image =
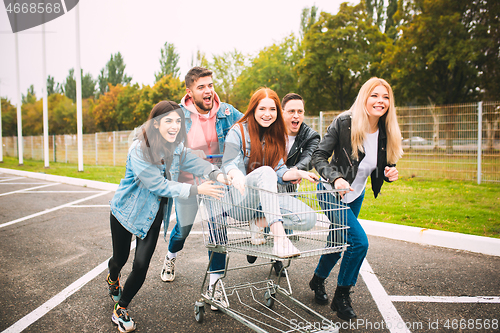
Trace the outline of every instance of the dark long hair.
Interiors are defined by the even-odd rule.
[[[172,101],[161,101],[154,106],[145,124],[141,128],[141,132],[139,135],[140,144],[142,153],[145,160],[153,164],[169,164],[172,158],[176,146],[183,142],[187,143],[187,136],[185,126],[185,118],[184,113],[179,105]],[[155,122],[160,123],[161,119],[172,112],[176,112],[181,117],[181,127],[174,143],[167,142],[162,136],[157,128],[155,128]]]
[[[250,100],[249,105],[243,117],[237,122],[242,123],[247,122],[251,143],[251,150],[247,169],[247,173],[252,171],[263,165],[276,168],[281,159],[286,160],[286,129],[282,114],[281,104],[278,95],[272,90],[268,88],[259,88],[252,96]],[[269,127],[265,128],[261,127],[257,122],[255,118],[255,112],[261,100],[267,97],[275,102],[277,110],[277,118]],[[265,147],[262,145],[265,141]]]

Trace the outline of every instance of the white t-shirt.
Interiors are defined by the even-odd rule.
[[[286,152],[288,153],[292,147],[296,138],[296,136],[292,136],[288,135],[288,138],[286,146]]]
[[[361,162],[360,162],[356,176],[351,186],[354,191],[349,192],[345,194],[342,200],[345,203],[349,203],[355,200],[362,192],[365,188],[367,179],[375,169],[377,165],[377,158],[378,138],[379,130],[375,131],[377,132],[371,134],[367,134],[367,135],[363,143],[364,150],[365,152],[365,156]]]
[[[357,173],[355,178],[351,185],[352,191],[345,194],[341,202],[350,203],[357,199],[364,189],[366,185],[367,179],[375,169],[377,165],[377,160],[378,138],[379,130],[375,131],[377,132],[371,134],[367,134],[363,144],[365,156],[359,165]],[[323,184],[327,190],[331,190],[334,188],[329,184]]]

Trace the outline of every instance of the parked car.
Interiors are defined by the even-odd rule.
[[[412,146],[417,145],[427,145],[428,143],[428,141],[427,140],[423,138],[418,136],[415,136],[407,139],[405,139],[401,142],[405,145],[410,145]]]

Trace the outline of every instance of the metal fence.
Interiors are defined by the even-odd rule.
[[[500,102],[479,102],[481,103],[438,106],[398,107],[397,112],[403,139],[404,157],[398,162],[398,169],[401,177],[439,178],[483,182],[500,182]],[[118,131],[83,135],[84,165],[106,165],[125,166],[132,131]],[[76,135],[57,135],[49,137],[50,157],[51,161],[77,163],[77,144]],[[23,138],[24,158],[38,160],[43,160],[43,136],[29,136]],[[328,126],[341,111],[321,112],[319,116],[305,118],[305,122],[323,136]],[[17,137],[5,137],[3,140],[5,156],[17,156]]]

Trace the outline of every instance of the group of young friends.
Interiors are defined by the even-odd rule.
[[[221,102],[213,87],[212,71],[201,67],[194,67],[185,76],[186,94],[179,105],[172,101],[162,101],[154,106],[146,122],[140,129],[129,150],[125,174],[111,202],[110,220],[113,254],[108,263],[109,273],[106,279],[110,296],[114,302],[112,320],[121,332],[132,332],[136,326],[126,308],[144,283],[163,220],[166,239],[173,203],[177,221],[170,234],[168,249],[160,278],[166,282],[174,282],[176,258],[190,232],[198,210],[197,194],[207,195],[218,199],[257,202],[265,213],[257,218],[248,217],[253,244],[260,244],[259,235],[267,226],[274,237],[273,254],[280,258],[299,256],[300,252],[287,237],[288,230],[306,230],[316,223],[305,218],[295,222],[281,216],[281,203],[269,197],[269,192],[277,192],[277,184],[298,184],[303,178],[316,183],[320,178],[310,170],[314,167],[324,182],[318,182],[317,187],[323,193],[322,202],[334,204],[340,200],[350,208],[347,212],[347,249],[344,251],[331,308],[343,321],[356,318],[350,299],[351,288],[355,286],[360,268],[368,249],[368,238],[357,219],[363,200],[367,178],[371,176],[372,189],[376,198],[384,181],[392,182],[399,178],[395,164],[402,155],[401,138],[391,87],[384,79],[372,78],[363,84],[352,107],[335,118],[323,138],[303,122],[305,110],[303,98],[295,93],[286,94],[281,102],[277,94],[269,88],[261,88],[254,93],[244,115],[229,104]],[[341,256],[341,252],[321,256],[309,285],[318,304],[327,304],[329,300],[325,288],[325,280]],[[128,259],[133,235],[137,236],[133,268],[122,287],[120,283],[120,272]],[[211,273],[208,291],[224,305],[220,273]],[[210,271],[224,271],[225,254],[208,252],[212,257]],[[224,154],[221,170],[206,160],[206,155]],[[258,197],[247,200],[254,192],[246,190],[246,185],[265,190],[257,193]],[[275,274],[283,274],[282,261],[274,261]],[[199,185],[193,182],[193,176],[208,179]],[[227,191],[218,183],[229,185]],[[335,189],[340,198],[332,192],[324,192]],[[248,256],[249,263],[256,258]]]

